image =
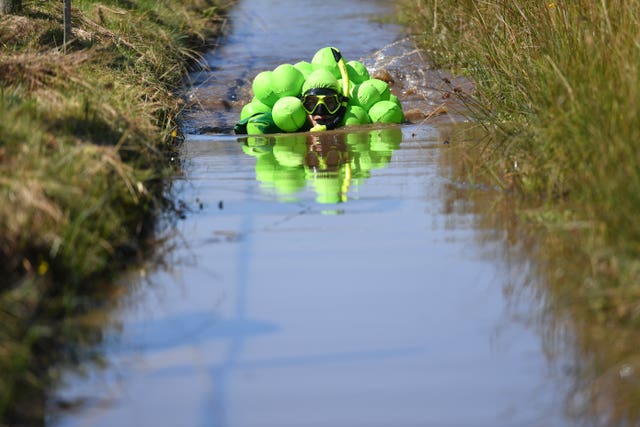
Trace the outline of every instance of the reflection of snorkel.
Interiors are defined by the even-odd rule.
[[[342,55],[338,49],[332,46],[330,49],[334,59],[336,62],[341,75],[342,83],[342,96],[340,99],[341,107],[333,116],[330,120],[320,124],[315,125],[310,131],[321,131],[334,129],[339,126],[346,111],[349,100],[349,78],[346,63]]]

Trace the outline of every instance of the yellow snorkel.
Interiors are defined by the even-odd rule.
[[[341,74],[342,79],[343,93],[343,97],[346,98],[343,102],[343,105],[346,107],[348,103],[350,84],[346,62],[341,54],[338,49],[332,47],[331,50],[333,54]]]

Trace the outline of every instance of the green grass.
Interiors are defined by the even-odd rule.
[[[455,69],[473,79],[478,87],[473,100],[475,118],[499,128],[503,134],[494,150],[488,150],[493,176],[501,179],[501,184],[531,196],[543,196],[552,212],[554,204],[562,208],[562,221],[583,223],[596,236],[591,239],[603,253],[615,254],[618,267],[606,280],[622,286],[637,284],[640,278],[637,260],[640,254],[640,223],[636,219],[640,206],[640,98],[640,39],[637,32],[640,22],[640,1],[589,2],[436,1],[420,0],[420,13],[405,17],[419,31],[438,65]],[[640,326],[639,304],[634,309],[636,320]]]
[[[77,38],[67,55],[60,54],[59,35],[61,6],[39,1],[26,8],[22,17],[6,17],[0,36],[2,43],[0,73],[0,106],[4,120],[0,124],[0,168],[2,176],[0,195],[5,202],[0,209],[0,255],[7,260],[1,267],[8,273],[29,273],[29,267],[44,261],[67,282],[70,275],[80,278],[104,272],[118,250],[128,246],[132,230],[143,230],[146,218],[137,212],[148,212],[158,194],[151,189],[162,176],[175,141],[181,104],[176,92],[189,65],[198,56],[192,45],[204,43],[206,16],[197,21],[195,12],[177,2],[115,2],[77,1],[74,5],[74,21]],[[216,2],[197,1],[190,4],[210,13]],[[82,252],[86,257],[73,256]]]
[[[0,16],[0,196],[0,338],[0,422],[31,422],[42,417],[42,396],[53,374],[48,373],[51,349],[63,347],[73,332],[64,332],[66,319],[103,289],[95,288],[144,254],[159,210],[165,203],[163,183],[173,167],[170,160],[179,142],[179,120],[183,105],[179,95],[183,76],[198,58],[198,50],[223,28],[222,13],[232,3],[215,0],[163,1],[101,1],[76,0],[72,9],[74,40],[64,49],[62,45],[62,2],[24,2],[24,9],[18,16]]]
[[[617,367],[627,364],[640,372],[640,357],[636,344],[640,334],[640,223],[637,219],[640,208],[640,44],[640,1],[526,1],[419,0],[403,3],[403,20],[418,34],[438,67],[453,69],[475,81],[477,91],[471,96],[460,94],[471,107],[469,114],[490,129],[497,129],[491,145],[482,147],[470,170],[496,181],[512,194],[541,202],[537,208],[521,209],[519,218],[544,230],[535,258],[545,282],[549,284],[551,304],[572,316],[578,344],[592,362],[593,371],[587,376],[602,375],[593,382],[576,386],[597,406],[607,407],[610,425],[634,424],[640,417],[637,398],[640,394],[637,377],[625,382],[612,381]]]

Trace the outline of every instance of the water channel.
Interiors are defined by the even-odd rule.
[[[193,74],[186,96],[197,103],[184,128],[188,135],[181,152],[182,173],[174,178],[173,191],[186,205],[185,219],[177,223],[164,264],[141,270],[137,278],[129,277],[131,292],[114,312],[100,348],[105,366],[89,366],[82,375],[70,371],[55,398],[86,403],[72,411],[51,411],[49,422],[56,426],[220,426],[229,427],[342,426],[579,426],[566,410],[569,356],[550,355],[538,327],[545,298],[526,286],[534,262],[507,250],[505,231],[483,225],[473,205],[491,203],[498,190],[464,184],[451,176],[462,142],[454,130],[469,125],[452,111],[428,119],[442,104],[443,73],[431,69],[398,27],[383,18],[393,13],[391,2],[379,0],[324,1],[288,0],[241,0],[230,15],[228,36],[206,58],[209,69]],[[395,80],[393,88],[407,110],[417,110],[413,122],[397,126],[355,128],[313,136],[301,134],[260,138],[237,138],[230,130],[248,96],[252,76],[283,63],[310,60],[317,49],[336,45],[347,59],[359,59],[373,71],[387,70]]]

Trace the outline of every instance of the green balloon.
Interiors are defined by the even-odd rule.
[[[369,115],[373,123],[394,123],[398,124],[404,122],[404,116],[401,108],[394,101],[384,100],[376,103],[369,109]]]
[[[333,54],[331,47],[324,47],[326,48],[319,49],[314,55],[311,62],[315,70],[322,69],[329,71],[336,79],[341,77],[340,71],[338,67],[337,62]]]
[[[360,105],[366,112],[376,103],[381,100],[380,93],[376,87],[372,80],[368,80],[354,87],[352,95],[352,102],[356,105]]]
[[[359,84],[365,81],[370,79],[370,74],[366,68],[361,62],[357,61],[348,61],[347,64],[347,68],[349,79],[355,83],[355,84]]]
[[[340,86],[338,85],[338,81],[336,77],[328,71],[324,69],[317,69],[312,72],[304,83],[302,87],[302,92],[303,94],[310,89],[318,88],[322,88],[331,89],[341,94]]]
[[[240,120],[244,120],[246,118],[251,117],[257,114],[261,113],[265,113],[271,111],[271,107],[263,103],[256,98],[255,97],[252,101],[247,104],[242,108],[240,116]]]
[[[279,99],[273,107],[272,114],[275,124],[282,130],[286,132],[294,132],[301,128],[305,124],[307,117],[306,113],[299,98],[291,96],[287,96]]]
[[[305,80],[306,80],[313,70],[313,65],[310,63],[306,61],[301,61],[295,64],[294,63],[294,67],[299,70],[302,74]]]
[[[399,99],[396,95],[390,94],[389,100],[395,103],[399,106],[401,107],[401,104]]]
[[[371,120],[366,110],[358,105],[349,105],[345,113],[342,121],[342,125],[348,126],[352,125],[356,125],[365,124],[371,123]]]
[[[254,79],[252,85],[253,92],[255,97],[261,102],[267,106],[272,107],[278,99],[278,96],[273,92],[271,78],[273,71],[261,71]]]
[[[373,78],[373,79],[368,80],[369,84],[373,85],[376,89],[380,95],[380,100],[389,100],[391,94],[390,91],[388,84],[384,81],[377,79]]]
[[[291,96],[298,96],[305,80],[303,74],[291,64],[281,64],[273,70],[271,77],[271,87],[273,92],[280,98]]]

